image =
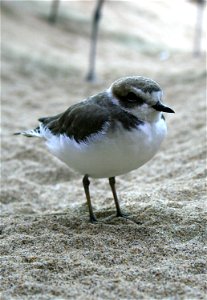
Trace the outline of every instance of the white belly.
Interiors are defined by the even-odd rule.
[[[104,134],[98,134],[93,136],[90,143],[83,143],[85,142],[78,143],[74,140],[64,135],[57,136],[53,136],[50,134],[45,136],[47,140],[47,145],[51,152],[70,167],[77,171],[83,175],[88,174],[90,177],[99,178],[111,177],[123,174],[138,168],[152,158],[158,150],[160,145],[166,134],[167,130],[164,119],[160,119],[158,122],[150,124],[151,123],[145,123],[138,128],[131,131],[124,130],[121,126],[114,132],[108,132]]]

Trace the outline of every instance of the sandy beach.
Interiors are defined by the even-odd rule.
[[[206,68],[205,55],[196,58],[192,56],[193,24],[189,21],[194,15],[194,5],[181,0],[181,9],[186,5],[186,17],[183,21],[181,12],[177,12],[177,21],[175,21],[176,3],[161,1],[151,1],[151,7],[147,8],[139,1],[108,1],[103,9],[98,47],[97,80],[93,84],[84,80],[87,72],[91,16],[94,6],[94,1],[69,1],[61,4],[57,25],[48,24],[49,1],[2,1],[2,47],[1,164],[1,222],[0,226],[1,300],[19,299],[23,300],[42,299],[101,299],[206,299],[207,286],[206,265],[206,219],[207,215],[206,194]],[[43,140],[13,136],[13,132],[36,127],[38,118],[58,114],[73,104],[108,87],[114,80],[127,75],[143,75],[157,80],[164,90],[166,103],[176,111],[175,115],[166,115],[168,135],[156,157],[136,171],[117,177],[117,189],[122,209],[130,215],[130,219],[116,218],[114,203],[107,179],[91,180],[91,195],[95,212],[101,223],[89,224],[87,206],[80,176],[49,153]]]

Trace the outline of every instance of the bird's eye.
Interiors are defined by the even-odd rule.
[[[131,103],[135,103],[139,105],[142,105],[144,102],[142,98],[132,92],[129,92],[126,97],[127,101]]]

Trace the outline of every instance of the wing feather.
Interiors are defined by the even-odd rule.
[[[107,112],[106,108],[100,106],[100,105],[86,101],[81,103],[74,105],[69,108],[63,113],[52,117],[44,118],[40,118],[39,121],[42,122],[43,126],[47,127],[54,135],[64,134],[71,138],[73,138],[78,142],[86,140],[88,136],[99,132],[103,129],[104,125],[109,119],[109,115]]]

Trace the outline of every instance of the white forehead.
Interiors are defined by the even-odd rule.
[[[156,91],[152,91],[151,93],[147,92],[145,92],[141,89],[136,87],[134,87],[131,89],[137,92],[135,93],[145,96],[149,96],[153,98],[154,99],[159,100],[161,99],[163,95],[163,91],[162,90]]]
[[[159,101],[161,101],[163,96],[163,91],[153,91],[151,94],[151,96],[154,100]]]
[[[145,92],[142,90],[138,88],[134,87],[133,90],[137,92],[135,93],[139,95],[143,97],[142,98],[146,100],[146,102],[150,105],[152,105],[159,101],[162,101],[163,93],[163,91],[162,90],[149,92]]]

